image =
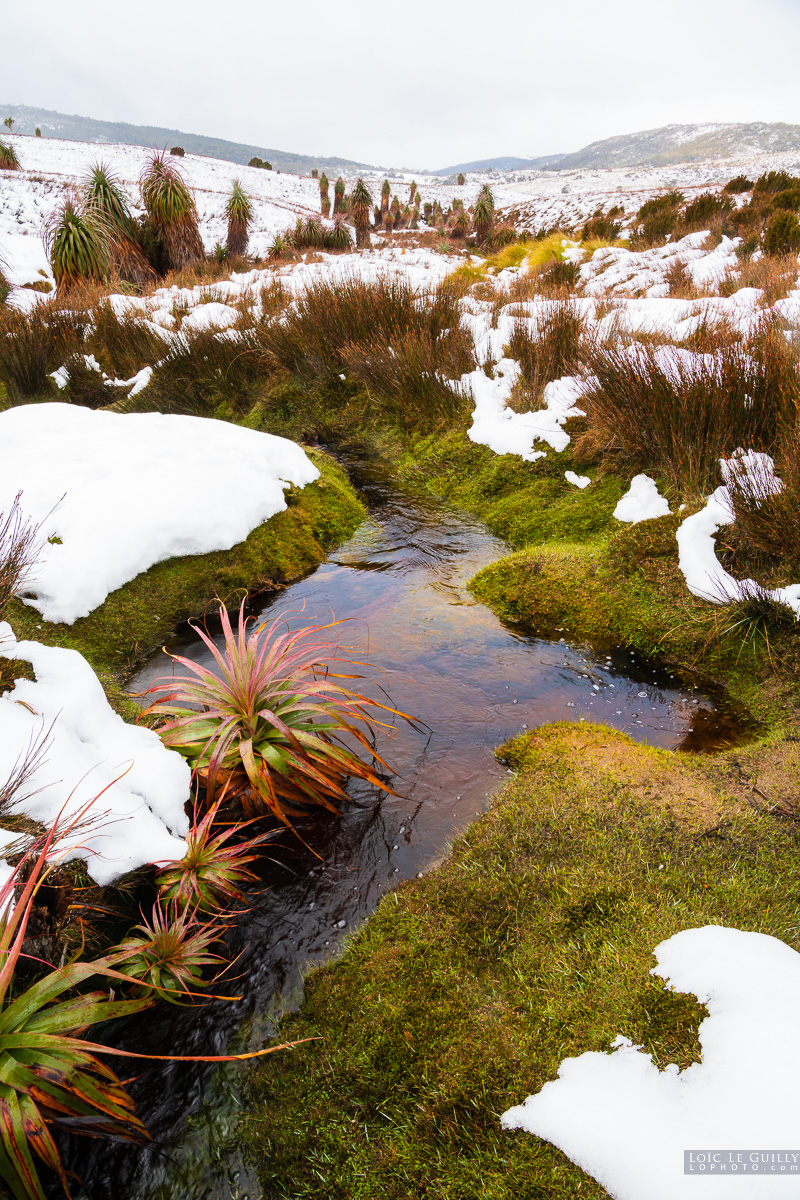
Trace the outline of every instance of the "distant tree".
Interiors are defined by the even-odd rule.
[[[12,131],[15,123],[14,118],[9,116],[4,119],[4,125],[9,129],[7,130]]]
[[[457,181],[458,185],[463,186],[465,182],[465,177],[463,173],[459,173],[457,177]]]
[[[35,129],[35,135],[36,137],[40,137],[42,136],[41,129],[37,126]]]
[[[312,178],[316,178],[315,179],[319,177],[319,172],[317,168],[313,168],[311,174]]]
[[[175,156],[184,157],[185,153],[184,149],[179,146],[174,146],[170,149],[170,153]]]

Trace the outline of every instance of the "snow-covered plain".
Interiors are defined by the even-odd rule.
[[[800,1002],[800,955],[784,942],[763,934],[713,926],[684,930],[656,947],[653,973],[664,979],[672,990],[697,996],[710,1012],[698,1028],[703,1060],[681,1071],[674,1065],[658,1071],[650,1055],[620,1036],[611,1054],[592,1052],[562,1062],[557,1079],[502,1115],[502,1127],[526,1131],[553,1143],[603,1185],[614,1200],[688,1200],[712,1197],[716,1200],[767,1200],[800,1195],[800,1153],[796,1173],[767,1174],[764,1163],[756,1174],[715,1170],[684,1175],[684,1151],[800,1151],[796,1118],[800,1107],[800,1035],[796,1016]]]

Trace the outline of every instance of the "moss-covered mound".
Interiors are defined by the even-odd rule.
[[[798,826],[752,805],[792,807],[800,754],[795,741],[757,747],[711,760],[647,749],[603,727],[554,725],[512,741],[502,752],[517,773],[493,808],[471,826],[442,866],[387,896],[339,961],[311,974],[301,1012],[282,1024],[281,1039],[320,1038],[262,1061],[252,1074],[247,1118],[240,1131],[257,1165],[265,1196],[341,1200],[475,1200],[558,1200],[606,1195],[555,1148],[528,1135],[500,1131],[499,1114],[553,1078],[563,1057],[605,1048],[619,1032],[651,1051],[657,1063],[687,1065],[698,1057],[697,1028],[704,1012],[692,998],[671,994],[650,973],[655,945],[686,927],[715,923],[774,934],[798,948],[796,896],[800,878]]]

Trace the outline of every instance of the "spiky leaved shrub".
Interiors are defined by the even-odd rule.
[[[592,437],[632,464],[666,474],[680,493],[690,496],[709,494],[719,482],[719,458],[729,458],[739,446],[770,452],[784,428],[794,419],[800,397],[800,384],[794,359],[781,332],[766,324],[747,342],[723,330],[715,348],[706,345],[706,352],[698,355],[676,346],[600,344],[589,351],[586,362],[587,378],[579,404],[586,411]]]
[[[195,913],[174,904],[165,907],[157,902],[149,920],[145,918],[115,949],[114,956],[118,971],[138,983],[137,992],[146,996],[154,995],[175,1005],[193,1001],[201,990],[215,982],[227,961],[210,948],[219,942],[227,927],[219,922],[201,921]],[[204,978],[204,970],[209,967],[218,971],[212,981]]]
[[[350,800],[344,786],[349,777],[362,779],[391,792],[371,762],[364,761],[341,737],[345,733],[373,762],[385,767],[368,738],[380,722],[374,710],[402,715],[338,684],[335,679],[359,677],[340,673],[339,664],[352,668],[327,632],[332,626],[311,626],[289,633],[282,614],[248,634],[243,602],[235,635],[226,610],[219,609],[225,645],[222,651],[200,628],[196,630],[216,661],[216,672],[183,657],[174,659],[187,674],[157,681],[148,692],[159,699],[145,712],[169,718],[159,730],[163,743],[184,755],[205,786],[207,802],[213,804],[218,789],[224,788],[227,798],[238,797],[248,817],[270,813],[292,829],[291,819],[317,807],[338,814],[340,803]]]
[[[350,201],[350,213],[356,232],[356,248],[364,248],[370,246],[370,213],[372,206],[372,196],[363,179],[359,177],[352,191]]]
[[[763,247],[766,254],[774,257],[796,252],[800,247],[800,223],[794,213],[786,211],[777,211],[771,216],[763,235]]]
[[[249,226],[253,218],[253,203],[243,188],[239,179],[233,181],[232,189],[225,206],[225,213],[227,221],[227,232],[226,247],[228,254],[243,257],[247,250]]]
[[[353,245],[351,233],[349,227],[341,216],[337,216],[334,221],[332,228],[325,230],[325,247],[330,250],[341,252],[351,250]]]
[[[21,165],[15,149],[12,143],[0,139],[0,170],[12,171],[21,169]]]
[[[513,226],[507,223],[501,224],[493,225],[488,234],[486,240],[486,245],[489,250],[496,251],[512,244],[517,240],[517,233]]]
[[[196,811],[194,821],[186,837],[187,852],[183,860],[167,863],[156,872],[156,880],[162,903],[173,904],[180,912],[185,910],[208,913],[221,910],[243,900],[242,887],[257,878],[246,865],[258,859],[257,851],[274,836],[271,832],[247,839],[240,836],[249,823],[239,823],[219,829],[221,800],[214,803],[200,820]]]
[[[85,325],[71,312],[54,309],[50,302],[37,305],[28,312],[6,307],[0,316],[0,379],[6,387],[13,402],[50,392],[53,384],[48,375],[63,364],[66,358],[83,344]]]
[[[163,244],[170,269],[178,269],[205,260],[205,253],[199,231],[194,198],[175,164],[166,153],[150,150],[140,174],[140,187],[143,204]]]
[[[324,170],[319,181],[320,192],[321,214],[326,220],[330,215],[331,203],[329,197],[329,181]]]
[[[394,228],[394,222],[395,220],[394,213],[388,208],[383,220],[383,229],[384,233],[391,234]]]
[[[391,194],[391,187],[387,178],[385,179],[382,185],[381,192],[381,206],[380,204],[381,221],[385,220],[386,213],[388,212]]]
[[[423,206],[423,210],[425,222],[430,225],[432,222],[433,205],[432,202],[425,202]]]
[[[459,186],[463,186],[465,182],[465,177],[463,173],[459,173],[457,177],[457,182]]]
[[[137,244],[135,223],[131,214],[128,199],[115,173],[101,161],[93,165],[84,179],[83,188],[84,207],[87,211],[98,213],[111,234],[109,241],[109,252],[112,268],[119,277],[137,285],[146,286],[155,282],[157,274],[145,258]]]
[[[470,226],[470,220],[468,215],[462,207],[454,211],[449,223],[449,232],[451,237],[456,239],[465,238],[469,232]]]
[[[291,247],[286,234],[279,233],[274,236],[269,248],[268,257],[271,259],[278,259]]]
[[[492,226],[494,214],[494,198],[488,185],[484,185],[480,192],[476,201],[473,220],[476,237],[479,244],[485,244]]]
[[[335,216],[340,211],[345,193],[345,184],[341,177],[339,177],[334,186],[334,198],[333,215]]]
[[[113,231],[103,213],[92,207],[81,205],[71,196],[67,196],[58,207],[46,225],[45,239],[56,284],[63,292],[90,283],[102,283],[108,279],[112,268]]]

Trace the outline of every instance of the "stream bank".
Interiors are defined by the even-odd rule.
[[[505,554],[508,547],[477,522],[422,491],[399,485],[388,470],[351,461],[347,466],[369,504],[370,518],[315,572],[259,605],[261,618],[289,612],[289,622],[329,621],[332,615],[356,618],[342,627],[343,647],[375,664],[374,685],[421,722],[417,730],[402,724],[376,748],[396,770],[394,795],[382,796],[362,785],[352,787],[353,806],[339,820],[325,818],[303,833],[323,862],[285,838],[271,853],[262,884],[229,939],[242,1000],[182,1011],[165,1006],[114,1028],[115,1041],[144,1052],[218,1053],[263,1045],[272,1037],[279,1019],[301,1003],[306,971],[338,954],[387,893],[394,898],[396,885],[427,876],[446,855],[453,836],[471,825],[512,770],[495,759],[494,748],[524,728],[571,720],[577,727],[600,718],[656,747],[720,746],[739,733],[712,697],[626,652],[572,645],[562,632],[552,640],[507,627],[469,593],[468,579]],[[157,1143],[143,1151],[90,1142],[73,1148],[72,1166],[86,1181],[91,1200],[122,1190],[132,1200],[219,1200],[258,1194],[243,1162],[236,1127],[243,1105],[241,1067],[210,1071],[205,1065],[172,1064],[142,1070],[131,1092]],[[165,670],[161,654],[132,681],[138,692]],[[207,663],[206,648],[194,638],[169,648]]]

